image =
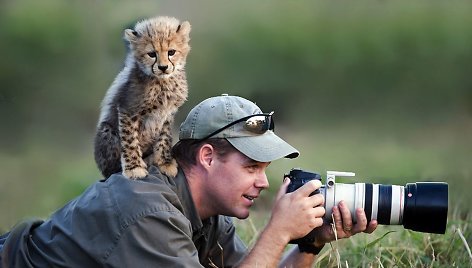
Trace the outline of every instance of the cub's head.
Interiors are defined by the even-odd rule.
[[[138,22],[133,29],[126,29],[124,32],[124,38],[129,43],[130,53],[133,53],[134,58],[138,65],[145,74],[163,79],[170,77],[177,71],[184,69],[187,55],[190,50],[189,43],[190,39],[189,35],[191,28],[190,22],[185,21],[181,23],[175,18],[169,17],[157,17]]]

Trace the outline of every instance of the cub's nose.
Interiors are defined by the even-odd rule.
[[[158,68],[159,70],[163,71],[163,72],[167,70],[168,66],[169,65],[165,65],[163,66],[159,65]]]

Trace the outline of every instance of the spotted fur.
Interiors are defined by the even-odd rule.
[[[185,71],[186,58],[190,48],[189,43],[190,39],[189,35],[191,27],[188,21],[180,23],[177,19],[169,17],[157,17],[138,22],[133,29],[125,29],[124,38],[128,44],[129,50],[123,70],[119,73],[108,90],[103,101],[94,143],[95,147],[94,154],[97,165],[105,178],[119,171],[129,178],[136,179],[144,177],[148,174],[148,164],[157,165],[163,173],[169,176],[175,176],[177,172],[177,163],[172,157],[170,151],[172,144],[171,128],[173,123],[174,116],[178,109],[187,99],[188,89]]]

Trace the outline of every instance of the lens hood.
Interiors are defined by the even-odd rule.
[[[419,182],[415,183],[408,183],[405,187],[405,204],[403,218],[403,227],[416,231],[431,233],[444,234],[446,229],[448,208],[448,184],[443,182]]]

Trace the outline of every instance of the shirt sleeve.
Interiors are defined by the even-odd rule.
[[[202,267],[199,261],[198,252],[192,240],[191,229],[190,223],[184,215],[176,211],[159,211],[144,216],[124,227],[125,229],[119,238],[115,248],[110,252],[105,262],[105,266],[118,267]]]

